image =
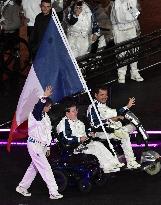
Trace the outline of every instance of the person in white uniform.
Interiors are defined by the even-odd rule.
[[[85,127],[84,123],[77,119],[77,117],[78,111],[76,106],[73,102],[71,102],[66,105],[65,113],[65,117],[62,118],[62,119],[57,126],[57,131],[61,139],[64,144],[75,145],[79,145],[84,142],[88,139],[85,129]],[[101,167],[105,173],[115,172],[120,170],[120,167],[124,166],[124,164],[119,162],[117,158],[113,156],[111,152],[100,142],[91,140],[91,141],[87,143],[86,148],[88,148],[83,150],[83,153],[87,154],[91,154],[97,157]]]
[[[135,169],[140,167],[140,164],[137,163],[133,152],[129,134],[135,130],[135,127],[131,124],[125,125],[127,126],[122,126],[122,123],[119,121],[124,119],[124,117],[120,115],[118,115],[118,113],[116,109],[112,109],[106,105],[108,98],[108,92],[107,87],[103,86],[98,88],[95,91],[95,104],[103,124],[109,132],[108,137],[109,135],[109,139],[116,139],[120,141],[121,141],[121,145],[124,152],[127,163],[127,167],[130,169]],[[87,116],[91,126],[95,128],[96,130],[96,136],[102,139],[106,139],[106,138],[105,134],[101,131],[100,130],[100,123],[98,119],[94,109],[92,105],[88,106]],[[127,105],[119,110],[119,113],[121,113],[135,105],[135,98],[129,98],[129,101]],[[98,132],[97,130],[98,128],[99,130]]]
[[[113,3],[113,4],[111,12],[111,19],[113,30],[113,35],[115,44],[117,44],[134,38],[137,37],[137,33],[138,23],[137,19],[139,14],[140,14],[139,10],[137,8],[137,0],[115,0]],[[131,67],[131,71],[130,69],[131,75],[131,79],[136,80],[134,81],[140,82],[144,80],[141,76],[138,71],[137,64],[137,62],[135,62],[130,65]],[[125,77],[127,69],[127,66],[124,66],[118,69],[118,82],[121,83],[125,83]]]
[[[38,172],[39,172],[41,176],[45,182],[47,186],[49,191],[50,199],[58,199],[63,197],[63,195],[59,194],[58,191],[58,187],[55,180],[51,167],[47,159],[47,158],[50,154],[50,146],[52,138],[51,135],[51,131],[52,127],[51,124],[50,119],[47,113],[50,109],[52,105],[52,101],[49,97],[52,93],[52,86],[47,86],[43,96],[34,107],[33,111],[29,114],[28,121],[28,132],[29,136],[28,138],[27,145],[28,151],[32,160],[32,161],[19,185],[16,187],[16,191],[24,196],[31,196],[31,193],[28,192],[28,189],[31,185]]]
[[[67,24],[68,22],[67,29],[67,38],[70,46],[72,50],[75,57],[82,56],[86,54],[90,51],[90,48],[91,44],[95,42],[100,34],[100,30],[98,25],[95,20],[94,16],[91,11],[88,5],[82,0],[75,0],[69,10],[67,17]]]

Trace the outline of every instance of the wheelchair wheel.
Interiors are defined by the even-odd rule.
[[[92,187],[92,185],[90,181],[80,180],[78,183],[79,190],[84,193],[89,193],[91,191]]]
[[[144,169],[147,174],[151,175],[155,175],[159,173],[161,169],[161,163],[159,162],[154,162],[153,164],[148,166],[148,167]]]
[[[67,188],[68,180],[64,173],[63,172],[58,170],[54,170],[53,173],[58,186],[58,191],[61,192],[62,192]]]
[[[155,152],[157,151],[150,150],[146,150],[148,151],[144,151],[142,154],[140,162],[144,167],[145,168],[143,168],[146,173],[150,175],[155,175],[159,173],[161,169],[160,157],[159,153]]]
[[[4,45],[4,49],[1,54],[2,61],[3,59],[2,65],[4,69],[3,68],[3,73],[8,76],[9,76],[14,72],[18,73],[20,75],[25,76],[27,75],[31,65],[30,66],[31,57],[28,44],[26,40],[18,36],[13,36],[11,39],[11,36],[8,42],[9,45],[5,46],[7,45]],[[5,44],[7,43],[7,40],[5,40]],[[12,40],[12,44],[11,45],[10,40]]]

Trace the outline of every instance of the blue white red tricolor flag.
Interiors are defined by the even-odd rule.
[[[68,44],[66,37],[60,23],[54,10],[53,9],[53,14],[40,46],[32,66],[27,78],[21,94],[19,100],[17,107],[12,124],[7,147],[8,151],[10,151],[10,147],[12,140],[17,139],[24,138],[27,134],[27,121],[29,113],[33,110],[34,105],[38,102],[39,97],[43,95],[46,86],[51,85],[54,89],[52,98],[54,102],[60,101],[63,97],[71,95],[77,93],[86,89],[86,84],[75,59]]]

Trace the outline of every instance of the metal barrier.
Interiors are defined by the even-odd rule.
[[[116,45],[108,49],[104,48],[100,49],[96,54],[88,54],[78,59],[78,63],[87,82],[104,83],[106,83],[111,80],[111,77],[114,78],[114,75],[118,68],[122,67],[123,66],[128,66],[132,63],[138,61],[139,63],[138,67],[144,67],[148,65],[152,65],[155,61],[155,64],[160,61],[161,61],[161,30],[158,30],[146,35],[144,35]]]

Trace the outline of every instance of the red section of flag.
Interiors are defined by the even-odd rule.
[[[8,140],[7,149],[9,153],[10,151],[10,149],[12,141],[16,139],[20,139],[24,138],[28,136],[28,122],[27,120],[23,122],[23,123],[18,126],[16,120],[16,114],[15,114],[13,119],[11,128]]]

